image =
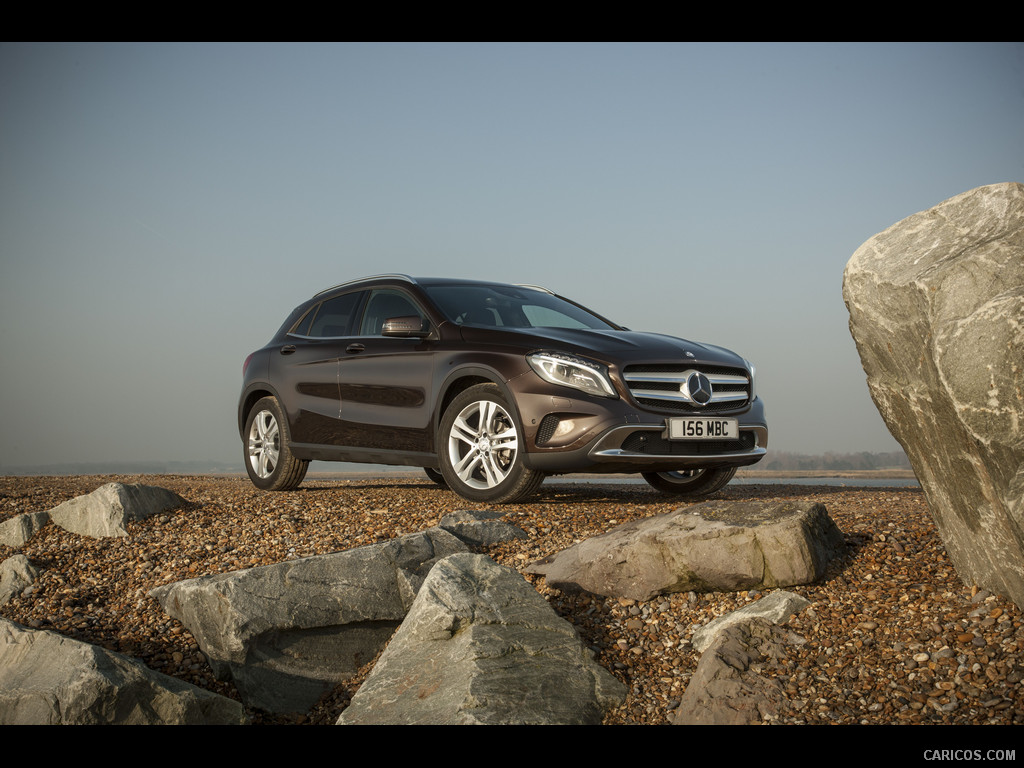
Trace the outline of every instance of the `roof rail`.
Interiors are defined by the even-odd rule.
[[[538,290],[539,291],[553,295],[555,294],[550,290],[542,286],[530,284],[516,284],[520,287]]]
[[[416,280],[408,275],[399,273],[393,273],[389,274],[383,274],[366,277],[344,282],[318,292],[314,294],[314,298],[321,295],[343,287],[380,279],[399,279],[410,283],[415,284]]]

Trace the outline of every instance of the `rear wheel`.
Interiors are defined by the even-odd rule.
[[[666,472],[642,473],[643,478],[654,488],[663,493],[682,496],[700,496],[710,494],[723,488],[733,477],[736,471],[736,467],[687,470]]]
[[[447,487],[447,484],[442,474],[437,470],[429,467],[425,467],[424,471],[428,478],[434,483],[442,487]]]
[[[437,442],[442,475],[449,488],[459,495],[471,501],[501,503],[513,502],[532,494],[543,480],[544,475],[524,466],[522,437],[511,408],[496,385],[482,384],[470,388],[459,394],[448,407],[442,419]]]
[[[300,485],[307,471],[309,462],[297,459],[291,454],[287,422],[280,404],[274,397],[265,397],[258,401],[250,411],[246,424],[245,464],[247,472],[253,484],[262,489],[276,491],[292,490]]]

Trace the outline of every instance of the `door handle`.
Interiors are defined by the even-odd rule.
[[[353,354],[362,352],[365,350],[365,346],[360,343],[354,343],[349,345],[346,349],[346,353]]]
[[[294,353],[297,349],[295,345],[289,345],[291,344],[283,346],[280,350],[280,354],[285,355]]]

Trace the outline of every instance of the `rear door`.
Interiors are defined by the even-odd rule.
[[[271,358],[270,378],[277,383],[287,413],[293,443],[317,445],[346,445],[342,422],[339,377],[339,362],[352,342],[352,334],[365,293],[357,291],[326,299],[312,308],[295,326]]]

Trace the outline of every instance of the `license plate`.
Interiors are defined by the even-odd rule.
[[[721,418],[675,418],[668,420],[668,439],[673,440],[709,440],[738,439],[738,420]]]

